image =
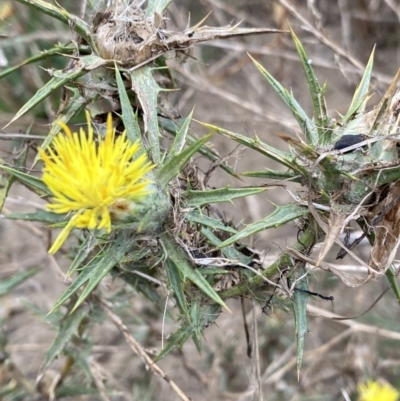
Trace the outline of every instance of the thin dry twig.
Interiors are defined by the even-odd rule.
[[[341,387],[341,392],[345,400],[346,401],[351,401],[351,400],[346,390],[342,388]]]
[[[353,328],[349,328],[338,335],[323,345],[311,351],[307,351],[304,353],[303,360],[304,361],[312,359],[316,356],[326,352],[347,337],[353,332]],[[272,374],[268,375],[266,378],[264,373],[263,377],[265,378],[264,384],[270,384],[274,383],[278,381],[289,371],[295,368],[297,361],[297,356],[295,356],[290,360],[283,366]]]
[[[167,295],[166,298],[165,303],[162,320],[161,340],[161,349],[164,349],[164,337],[165,321],[167,313],[167,308],[169,300],[170,292],[171,291],[167,291]]]
[[[283,49],[245,44],[232,40],[228,42],[221,40],[217,40],[212,42],[199,44],[199,46],[210,46],[237,52],[246,52],[255,55],[262,55],[274,57],[278,57],[298,63],[300,63],[300,61],[297,53],[293,51]],[[331,70],[337,70],[338,68],[332,61],[326,58],[320,57],[317,54],[312,56],[312,64],[315,66]],[[359,69],[349,64],[343,66],[343,70],[348,73],[359,73]],[[393,79],[385,75],[386,82],[390,83]]]
[[[31,135],[12,133],[8,133],[6,134],[0,134],[0,139],[5,140],[14,140],[18,138],[19,139],[28,140],[37,139],[44,140],[45,138],[45,136],[41,135]]]
[[[252,102],[247,101],[240,97],[232,93],[217,87],[206,80],[197,75],[195,75],[183,68],[177,68],[178,72],[191,81],[191,85],[197,89],[197,90],[215,95],[236,105],[242,108],[260,116],[264,119],[268,119],[268,120],[281,125],[291,130],[295,128],[297,124],[289,122],[291,120],[285,118],[280,115],[272,113],[268,113],[264,108]]]
[[[350,7],[348,1],[349,0],[340,0],[338,1],[339,11],[341,16],[342,24],[341,23],[342,29],[342,40],[344,48],[345,48],[348,52],[351,47],[352,28],[352,24],[350,11]]]
[[[51,42],[64,41],[66,42],[72,39],[72,33],[68,31],[59,31],[55,32],[47,31],[38,31],[23,35],[19,33],[14,36],[9,36],[5,39],[0,40],[2,49],[3,48],[16,46],[16,40],[20,44],[25,44],[30,45],[35,42],[40,40],[45,41]]]
[[[395,340],[400,341],[400,333],[366,324],[356,322],[352,320],[336,320],[337,319],[344,319],[344,317],[336,314],[314,306],[312,305],[308,305],[307,310],[312,313],[316,316],[329,319],[333,318],[339,323],[348,326],[354,330],[359,332],[363,332],[378,335],[386,338]]]
[[[360,75],[365,71],[365,66],[360,60],[353,56],[339,45],[335,42],[329,39],[320,31],[313,26],[303,15],[299,13],[295,6],[294,6],[287,0],[278,0],[280,4],[284,7],[297,19],[304,25],[304,29],[310,32],[314,36],[322,43],[329,48],[336,54],[344,58],[345,59],[357,68]],[[380,81],[380,82],[389,83],[393,80],[389,78],[384,74],[373,72],[372,76]]]
[[[175,392],[181,400],[186,401],[192,401],[178,386],[174,381],[170,379],[164,371],[150,358],[142,347],[132,336],[129,332],[127,326],[123,323],[122,319],[111,310],[108,302],[101,298],[97,298],[98,304],[108,317],[114,324],[124,336],[127,342],[135,353],[139,356],[149,369],[157,376],[161,377]]]
[[[315,0],[307,0],[307,5],[315,21],[315,26],[316,24],[317,29],[321,30],[322,29],[323,17],[322,13],[319,11],[315,3]]]
[[[82,20],[85,16],[87,5],[87,0],[81,0],[81,3],[79,13],[80,18],[82,18]]]
[[[252,15],[241,10],[229,4],[229,2],[224,2],[217,0],[207,0],[207,2],[224,11],[232,16],[236,19],[240,19],[239,20],[248,22],[252,24],[257,27],[258,26],[263,26],[264,22],[260,19],[257,18]]]
[[[296,348],[296,345],[294,341],[290,346],[286,348],[285,352],[276,358],[273,359],[270,365],[267,366],[262,376],[262,381],[264,382],[274,371],[278,370],[280,366],[287,364],[290,359],[295,352]],[[297,362],[297,356],[295,359],[296,359]]]

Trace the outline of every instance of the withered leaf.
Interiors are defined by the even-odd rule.
[[[386,271],[393,261],[400,243],[400,182],[398,181],[390,185],[388,196],[375,207],[372,213],[371,224],[374,226],[375,238],[374,244],[371,250],[369,262],[370,266],[379,271]]]

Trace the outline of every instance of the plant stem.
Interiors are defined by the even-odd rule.
[[[271,265],[260,274],[247,281],[223,291],[218,295],[223,299],[240,296],[250,293],[252,289],[265,283],[264,278],[272,278],[280,269],[292,264],[288,253],[284,252],[278,259],[278,260]],[[313,224],[308,223],[306,228],[294,246],[295,249],[301,252],[306,250],[314,244],[318,238],[319,229],[318,231]]]

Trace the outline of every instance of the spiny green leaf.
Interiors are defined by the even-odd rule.
[[[305,111],[301,107],[296,100],[293,95],[288,92],[264,67],[249,55],[253,62],[257,68],[267,80],[276,92],[281,98],[290,110],[301,128],[305,132],[306,139],[309,144],[318,144],[318,133],[316,125],[314,121],[308,117]]]
[[[100,256],[97,264],[92,271],[87,284],[78,299],[70,313],[74,312],[91,293],[100,282],[110,271],[113,267],[119,263],[132,245],[132,240],[129,235],[120,235],[117,239],[112,240],[112,244],[107,251],[103,251]]]
[[[202,332],[201,319],[201,305],[198,301],[194,300],[191,304],[191,309],[190,313],[192,328],[193,328],[192,335],[193,340],[197,349],[200,354],[201,350],[201,336]]]
[[[216,152],[205,145],[203,145],[198,152],[205,157],[211,161],[218,164],[218,166],[229,174],[235,177],[235,178],[239,178],[238,174],[229,166],[225,162],[221,162],[221,158]],[[179,132],[185,121],[183,119],[179,120],[173,120],[165,118],[160,117],[159,119],[160,123],[164,130],[165,130],[174,136]],[[195,143],[198,139],[188,134],[187,137],[187,143],[190,144]]]
[[[299,153],[310,161],[314,162],[320,157],[320,153],[313,148],[313,146],[285,134],[279,134],[280,138],[285,141]],[[339,185],[341,185],[337,182],[339,178],[343,173],[336,162],[335,158],[332,156],[327,156],[319,160],[318,167],[331,182],[335,182]],[[309,173],[308,171],[307,177]]]
[[[201,325],[202,327],[206,327],[211,324],[214,323],[221,312],[221,307],[217,304],[206,304],[202,306],[201,315],[202,320],[201,321]]]
[[[219,249],[229,245],[230,245],[247,237],[263,230],[270,228],[275,228],[294,220],[294,219],[306,216],[310,213],[307,207],[296,205],[291,204],[284,206],[278,206],[274,212],[268,216],[254,223],[250,224],[236,235],[229,238],[219,245]]]
[[[25,165],[26,159],[28,152],[28,146],[21,140],[17,140],[12,142],[11,148],[11,152],[13,156],[13,167],[16,168],[22,167]],[[0,211],[2,210],[5,200],[12,185],[15,179],[15,178],[12,174],[2,173],[0,171]],[[0,167],[5,164],[4,160],[0,158]]]
[[[17,272],[10,277],[2,280],[0,282],[0,296],[2,296],[6,294],[12,289],[31,277],[38,273],[40,269],[35,268],[25,271]]]
[[[109,62],[94,55],[80,57],[79,62],[76,62],[72,68],[66,70],[52,71],[52,77],[49,82],[39,89],[33,97],[23,106],[6,126],[11,124],[38,104],[56,90],[67,83],[75,81],[86,73]]]
[[[61,130],[62,128],[59,122],[66,124],[80,112],[90,100],[95,100],[93,99],[89,99],[87,96],[83,97],[80,91],[76,88],[67,88],[74,94],[68,98],[67,103],[63,109],[59,113],[56,120],[52,123],[51,128],[49,133],[41,145],[41,149],[44,150],[49,146],[55,137]],[[35,156],[34,165],[41,159],[39,153]]]
[[[165,261],[165,266],[167,274],[170,287],[174,291],[177,302],[181,310],[186,316],[189,321],[190,321],[189,315],[189,311],[186,298],[184,293],[183,284],[184,280],[179,269],[175,264],[168,256]]]
[[[382,163],[386,163],[389,165],[398,161],[398,150],[396,146],[393,146],[393,141],[382,139],[373,144],[371,149],[368,154],[369,160],[378,160]],[[388,129],[392,129],[383,123],[383,126],[378,129],[379,135],[389,134]]]
[[[234,199],[254,195],[265,191],[267,188],[258,187],[240,188],[232,188],[226,187],[218,189],[210,190],[204,190],[195,191],[190,189],[184,192],[182,195],[185,199],[185,203],[189,206],[194,207],[199,207],[213,203],[224,202],[232,202]]]
[[[357,88],[355,92],[349,109],[345,115],[342,120],[342,125],[347,125],[348,121],[352,119],[356,113],[361,113],[365,111],[366,104],[368,100],[368,96],[367,95],[369,90],[371,77],[372,75],[373,63],[375,48],[375,46],[371,54],[362,78],[360,83]]]
[[[307,143],[312,144],[311,139],[318,138],[318,128],[314,120],[308,117],[306,113],[302,108],[295,98],[291,91],[287,92],[288,100],[288,104],[290,109],[292,113],[302,130],[305,136]]]
[[[34,192],[40,196],[49,196],[50,194],[48,189],[41,179],[22,172],[18,170],[8,166],[0,165],[0,168],[6,171],[11,174],[21,183],[26,186]]]
[[[66,215],[62,213],[62,215],[51,212],[44,210],[38,209],[32,213],[13,213],[6,215],[6,219],[15,220],[34,221],[41,222],[49,224],[54,224],[58,223],[65,222]]]
[[[268,169],[264,169],[266,170],[258,171],[253,171],[245,172],[241,173],[242,176],[268,179],[281,180],[285,180],[293,182],[301,182],[301,177],[295,175],[295,174],[291,173],[274,170]]]
[[[62,295],[58,300],[49,313],[51,313],[58,308],[70,298],[80,287],[86,283],[88,283],[79,298],[71,312],[71,313],[86,299],[101,280],[110,270],[121,261],[127,251],[132,245],[132,239],[127,235],[121,235],[105,245],[103,249],[85,265],[79,275]]]
[[[297,172],[302,174],[306,174],[306,170],[296,162],[290,154],[279,150],[263,142],[257,137],[253,139],[243,135],[226,130],[216,126],[198,121],[201,125],[213,131],[232,139],[238,143],[254,150],[260,153]]]
[[[311,61],[305,52],[304,48],[292,29],[290,27],[292,38],[301,61],[305,73],[311,96],[313,104],[319,138],[317,143],[311,143],[311,145],[330,143],[331,131],[326,129],[329,119],[327,113],[324,95],[324,89],[319,85],[317,77],[311,64]]]
[[[160,306],[162,303],[159,293],[155,289],[149,280],[134,273],[128,270],[119,271],[112,270],[111,274],[121,279],[128,284],[134,288],[134,290],[146,297],[149,300],[154,303],[155,307],[161,310]]]
[[[229,311],[229,309],[214,290],[203,276],[195,269],[191,266],[183,250],[176,244],[174,240],[169,233],[164,233],[161,237],[161,241],[167,253],[168,258],[172,260],[176,266],[180,271],[183,277],[183,279],[187,278],[191,281],[200,289],[211,299]]]
[[[59,324],[60,320],[64,317],[64,313],[60,310],[56,311],[52,315],[48,316],[46,311],[40,308],[37,304],[31,302],[33,301],[30,300],[25,300],[27,301],[22,301],[23,306],[30,311],[37,317],[41,319],[44,323],[48,324],[52,330],[59,330]]]
[[[70,341],[73,336],[78,334],[81,323],[85,319],[88,314],[88,308],[84,308],[82,307],[75,313],[64,318],[60,326],[60,330],[50,347],[47,351],[45,360],[41,369],[43,371],[48,368],[53,361],[63,352],[64,348],[68,345]]]
[[[226,225],[221,221],[210,217],[204,214],[202,214],[194,210],[189,213],[185,214],[184,217],[186,220],[191,222],[200,224],[200,225],[209,227],[217,231],[225,231],[234,234],[238,233],[235,229],[228,225]]]
[[[67,273],[66,276],[69,277],[78,269],[79,269],[86,258],[93,249],[98,243],[91,235],[88,235],[83,242],[76,253],[75,257],[69,268]]]
[[[90,29],[89,25],[78,17],[74,15],[70,14],[63,8],[51,4],[42,0],[16,0],[16,1],[25,5],[36,9],[43,13],[61,21],[84,38],[90,43],[91,42]]]
[[[209,134],[200,139],[196,142],[178,154],[171,157],[167,163],[163,165],[161,169],[157,171],[157,183],[162,187],[166,187],[171,180],[176,177],[180,174],[183,168],[189,160],[198,150],[205,143],[211,138],[212,134]]]
[[[93,355],[93,347],[92,340],[86,336],[80,338],[78,346],[69,347],[67,346],[64,351],[65,355],[72,358],[74,364],[74,368],[80,373],[80,376],[83,376],[82,373],[84,374],[84,378],[80,377],[82,381],[89,383],[93,380],[93,373],[90,367],[90,362]],[[84,321],[82,325],[83,327],[85,322]]]
[[[147,257],[151,256],[158,260],[160,259],[160,256],[156,254],[149,248],[136,244],[137,246],[124,256],[120,263],[121,264],[120,268],[124,271],[131,271],[131,267],[136,270],[138,269],[142,270],[142,266],[147,266],[147,263],[141,264]]]
[[[298,280],[296,283],[296,288],[302,291],[294,291],[292,306],[293,305],[294,314],[295,318],[296,334],[297,350],[297,370],[299,374],[301,368],[304,351],[304,343],[305,335],[308,331],[307,320],[307,308],[308,298],[311,296],[304,291],[308,291],[308,287],[307,272],[304,266],[300,266],[302,267],[297,268],[293,276],[293,281]]]
[[[73,294],[84,284],[88,281],[93,271],[96,267],[97,263],[97,259],[92,259],[84,266],[79,275],[57,301],[48,314],[53,313],[57,309],[69,299],[70,299]]]
[[[84,397],[85,398],[89,398],[86,396],[96,396],[99,400],[100,394],[98,388],[91,388],[86,384],[80,385],[76,383],[72,386],[70,386],[63,384],[57,387],[55,396],[56,395],[57,399],[67,398],[66,397],[70,398],[74,397],[75,399]]]
[[[159,13],[157,14],[163,15],[164,12],[167,8],[171,1],[172,0],[148,0],[148,5],[146,11],[146,16],[149,17],[153,17],[154,13]]]
[[[12,184],[13,180],[13,175],[7,174],[2,173],[1,175],[0,173],[0,212],[2,209],[9,190]],[[0,166],[2,166],[5,162],[1,157],[0,160]]]
[[[186,140],[190,124],[193,114],[193,109],[192,111],[189,115],[185,120],[180,128],[176,133],[175,138],[169,150],[169,152],[165,161],[167,162],[168,161],[173,157],[181,153],[186,143]]]
[[[139,142],[139,150],[138,157],[143,151],[144,153],[145,148],[143,144],[142,137],[137,117],[133,111],[128,95],[121,76],[120,72],[116,63],[115,64],[115,70],[119,96],[121,104],[122,114],[122,120],[124,124],[125,129],[127,132],[127,136],[132,143]]]
[[[210,275],[214,275],[227,274],[231,273],[231,271],[222,269],[212,268],[197,268],[197,269],[201,274],[205,276]]]
[[[160,88],[154,78],[150,67],[144,67],[142,68],[130,71],[130,76],[133,90],[136,94],[139,100],[143,110],[143,116],[145,128],[148,138],[152,162],[158,165],[161,159],[160,144],[160,140],[161,136],[158,123],[158,95],[160,91]]]
[[[223,248],[222,251],[223,255],[228,259],[233,261],[237,261],[245,265],[247,265],[252,262],[253,258],[251,256],[247,256],[242,253],[233,246],[232,245]],[[210,230],[206,228],[201,228],[201,232],[208,241],[211,244],[216,247],[221,246],[219,245],[223,242],[213,234]]]
[[[50,49],[45,50],[27,59],[21,63],[0,72],[0,79],[1,79],[8,75],[12,73],[21,67],[35,62],[43,60],[54,55],[67,54],[71,54],[76,52],[77,50],[76,46],[70,45],[57,45]],[[88,51],[88,47],[81,47],[79,50],[81,55]]]
[[[188,321],[185,321],[177,331],[176,331],[170,336],[166,345],[157,356],[153,362],[157,362],[162,359],[166,356],[173,350],[177,348],[180,349],[189,338],[192,334],[193,331],[192,326]]]

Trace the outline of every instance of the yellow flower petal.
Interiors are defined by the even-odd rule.
[[[79,214],[75,214],[69,221],[67,225],[61,232],[56,239],[52,246],[49,250],[48,252],[49,254],[53,254],[59,250],[59,249],[65,241],[73,228],[74,228],[76,220],[79,218]]]
[[[67,225],[59,235],[49,252],[54,253],[59,249],[73,228],[103,229],[111,232],[111,219],[121,201],[139,201],[151,192],[148,187],[150,181],[144,176],[155,167],[148,160],[146,154],[136,155],[140,151],[138,143],[133,144],[127,139],[126,132],[116,138],[115,130],[112,125],[112,115],[108,114],[105,137],[99,137],[95,140],[89,115],[87,112],[88,132],[80,129],[79,133],[72,133],[68,126],[63,123],[59,122],[64,132],[57,135],[52,142],[52,148],[45,151],[38,149],[44,164],[42,179],[52,194],[52,203],[48,205],[48,209],[56,213],[71,213],[71,217]]]
[[[365,383],[358,385],[359,401],[397,401],[399,394],[397,390],[388,383],[380,383],[376,381],[369,381]]]

